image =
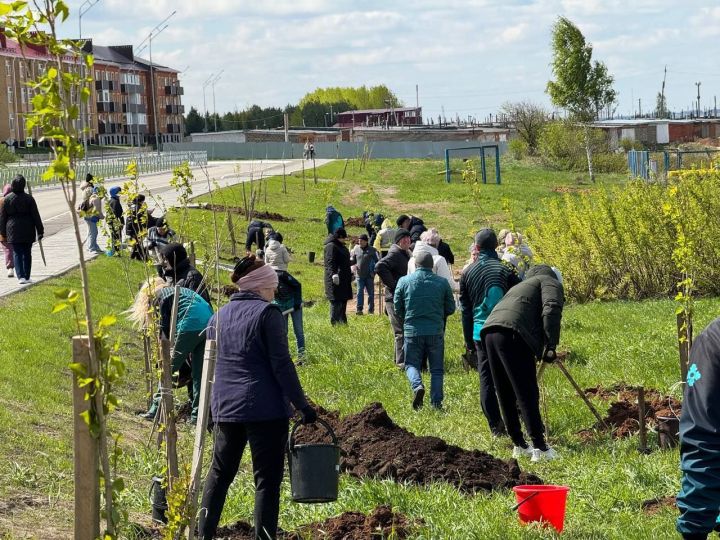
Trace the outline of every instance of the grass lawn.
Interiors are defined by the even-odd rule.
[[[315,250],[322,259],[324,206],[330,201],[348,218],[360,216],[363,209],[379,210],[393,217],[402,212],[420,215],[428,225],[436,225],[450,243],[459,262],[464,260],[472,232],[483,225],[525,227],[541,198],[578,187],[573,174],[549,173],[529,166],[505,163],[503,185],[488,184],[478,212],[467,184],[444,184],[439,161],[371,161],[362,174],[349,168],[342,182],[343,161],[318,169],[320,181],[316,187],[309,172],[304,192],[299,175],[288,179],[288,195],[281,194],[281,178],[268,181],[268,204],[262,199],[257,209],[280,213],[292,220],[275,224],[296,256],[289,270],[303,282],[306,300],[318,301],[304,312],[309,362],[298,370],[308,396],[326,408],[352,414],[373,401],[381,401],[395,422],[417,434],[434,435],[465,448],[483,449],[500,458],[510,458],[510,440],[492,439],[479,407],[477,374],[465,374],[458,360],[463,347],[458,316],[449,320],[446,351],[445,412],[411,411],[408,380],[392,366],[392,336],[387,320],[379,316],[352,317],[347,328],[330,328],[327,302],[322,299],[321,263],[308,264],[306,253]],[[69,538],[72,525],[72,438],[70,376],[67,367],[73,323],[68,312],[50,316],[53,288],[78,285],[78,276],[73,273],[0,301],[0,431],[0,458],[6,466],[0,468],[0,538]],[[675,494],[679,486],[678,451],[656,451],[644,457],[637,452],[637,436],[616,442],[599,433],[588,442],[577,434],[595,421],[557,369],[547,369],[544,379],[550,440],[563,459],[538,466],[522,460],[519,465],[547,481],[571,486],[564,537],[581,539],[674,538],[674,509],[647,516],[640,510],[643,499]],[[565,309],[561,345],[572,352],[567,365],[581,386],[607,385],[621,381],[669,391],[679,379],[672,300],[572,305]],[[334,504],[307,506],[290,504],[288,482],[284,485],[280,524],[285,530],[348,510],[368,511],[378,504],[391,503],[396,510],[426,521],[415,537],[498,539],[553,538],[551,531],[520,526],[510,508],[514,500],[511,491],[466,496],[444,483],[422,488],[375,480],[360,481],[342,476],[340,499]],[[122,391],[123,403],[113,420],[124,435],[125,458],[121,464],[128,488],[124,500],[134,521],[148,523],[147,489],[158,464],[154,450],[146,446],[150,425],[134,418],[134,412],[144,406],[141,348],[136,335],[122,318],[116,328],[129,369]],[[89,265],[97,314],[119,313],[131,303],[128,287],[142,279],[140,264],[131,265],[128,276],[118,259],[100,259]],[[253,500],[252,478],[247,456],[226,504],[223,522],[251,519]],[[208,251],[213,241],[212,212],[189,209],[187,224],[179,212],[173,216],[172,226],[186,228],[197,241],[198,257]],[[720,310],[720,300],[710,299],[698,302],[695,328],[699,332]],[[212,194],[213,202],[242,207],[241,190],[233,188]],[[223,254],[231,256],[224,215],[218,215]],[[191,456],[190,432],[180,429],[184,462]],[[617,176],[599,178],[598,185],[623,181]],[[235,215],[236,228],[245,228],[245,218]],[[603,413],[608,404],[596,401]]]

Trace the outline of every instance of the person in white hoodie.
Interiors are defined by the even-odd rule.
[[[283,238],[281,234],[276,232],[268,234],[268,241],[265,246],[264,261],[272,268],[277,271],[287,271],[289,262],[292,260],[287,249],[282,243]]]
[[[413,273],[416,269],[414,256],[423,252],[429,253],[433,258],[433,273],[447,280],[453,292],[459,291],[459,284],[455,281],[451,271],[447,262],[438,252],[437,247],[439,245],[441,238],[436,228],[431,228],[421,234],[420,240],[415,243],[413,254],[408,263],[408,275]]]

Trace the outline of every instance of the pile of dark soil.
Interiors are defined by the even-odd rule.
[[[200,204],[189,206],[187,208],[196,208],[221,212],[227,212],[244,215],[246,214],[244,208],[217,204],[203,203],[198,203]],[[293,220],[280,214],[266,211],[262,212],[256,211],[252,213],[253,218],[278,222],[289,222]]]
[[[605,400],[616,399],[610,405],[605,421],[611,428],[613,437],[622,438],[636,434],[639,430],[639,411],[637,387],[630,386],[623,383],[620,383],[606,389],[601,386],[585,389],[585,393],[590,396],[595,396]],[[645,389],[645,416],[648,429],[657,428],[657,418],[663,416],[679,416],[681,411],[681,402],[672,397],[664,396],[656,389]],[[579,433],[588,438],[592,436],[592,431],[605,429],[600,423],[596,423],[591,430],[584,430]]]
[[[352,217],[345,219],[345,226],[348,227],[360,227],[364,228],[365,227],[365,223],[363,218],[361,217]]]
[[[422,520],[412,523],[405,515],[394,513],[389,506],[379,506],[368,515],[358,512],[346,512],[338,516],[330,518],[325,521],[302,526],[295,532],[288,532],[278,531],[278,538],[286,540],[322,539],[327,540],[362,540],[386,538],[390,537],[400,539],[407,538],[412,530],[422,524]],[[245,522],[239,522],[229,527],[222,527],[217,530],[216,539],[235,540],[255,539],[254,528]]]
[[[655,514],[661,511],[666,508],[676,508],[676,496],[667,496],[665,497],[655,498],[644,501],[641,506],[643,511],[648,514]]]
[[[437,437],[417,436],[395,424],[380,403],[372,403],[360,412],[341,419],[337,413],[318,408],[319,416],[330,424],[338,437],[341,448],[341,471],[356,477],[390,478],[398,482],[406,482],[422,485],[440,481],[448,482],[466,493],[504,489],[523,484],[541,484],[542,480],[536,476],[521,471],[516,460],[501,460],[479,450],[466,450],[448,443]],[[296,443],[327,442],[328,436],[320,425],[301,426],[296,435]]]

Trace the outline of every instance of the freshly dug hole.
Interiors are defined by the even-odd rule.
[[[372,403],[358,413],[341,419],[338,413],[318,408],[319,416],[329,423],[337,435],[341,449],[341,471],[355,477],[389,478],[402,483],[406,482],[422,485],[440,481],[447,482],[466,493],[506,489],[523,484],[542,484],[542,480],[534,475],[521,471],[516,460],[502,460],[480,450],[466,450],[448,443],[438,437],[418,436],[395,424],[380,403]],[[299,428],[296,438],[297,444],[327,442],[328,436],[323,428],[311,425]]]
[[[670,508],[677,509],[676,496],[667,496],[665,497],[655,498],[644,501],[641,506],[643,511],[644,512],[651,515],[659,512],[666,508]]]
[[[325,521],[302,526],[295,532],[278,531],[278,538],[288,540],[320,539],[331,540],[364,540],[378,538],[393,538],[402,539],[407,538],[412,530],[422,523],[422,519],[412,523],[405,515],[394,513],[389,506],[379,506],[368,515],[358,512],[346,512],[338,516],[330,518]],[[239,522],[231,526],[219,528],[215,537],[230,540],[255,540],[254,528],[245,522]]]

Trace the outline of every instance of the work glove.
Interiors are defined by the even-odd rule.
[[[332,274],[332,283],[337,286],[340,282],[340,279],[338,274],[334,274],[333,276]]]
[[[548,363],[552,363],[555,361],[557,357],[556,352],[554,348],[546,347],[542,358],[543,361]]]
[[[311,424],[316,422],[318,417],[316,411],[309,405],[300,410],[301,418],[301,424]]]

